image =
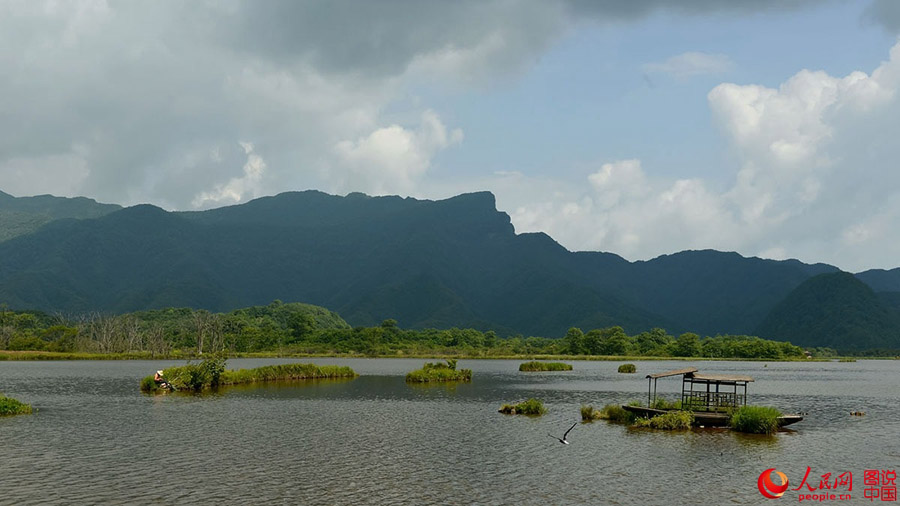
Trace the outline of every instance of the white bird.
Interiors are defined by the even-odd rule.
[[[566,438],[568,434],[577,424],[577,422],[575,422],[564,434],[563,438],[559,438],[556,436],[548,434],[549,436],[554,438],[558,440],[560,443],[565,444],[569,444],[569,443]]]

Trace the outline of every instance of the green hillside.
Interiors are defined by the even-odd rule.
[[[757,329],[757,335],[765,338],[790,342],[803,346],[823,346],[841,350],[860,350],[881,348],[900,349],[900,312],[882,302],[872,289],[849,273],[840,272],[815,276],[799,286],[777,305]]]

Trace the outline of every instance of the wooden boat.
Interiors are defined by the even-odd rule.
[[[754,381],[753,377],[700,374],[696,368],[685,368],[645,376],[648,380],[648,406],[621,406],[626,410],[636,414],[640,417],[651,417],[675,410],[652,408],[656,400],[656,383],[659,378],[682,375],[682,385],[681,405],[689,407],[694,416],[694,425],[708,427],[728,426],[728,416],[725,412],[746,405],[747,395],[747,384]],[[778,417],[779,428],[804,420],[802,416],[796,414],[789,414]]]

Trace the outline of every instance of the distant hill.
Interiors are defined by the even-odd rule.
[[[101,204],[85,197],[67,198],[44,195],[29,197],[14,197],[0,190],[0,242],[21,235],[33,232],[45,224],[58,219],[79,219],[96,218],[117,210],[121,209],[121,205]]]
[[[374,325],[391,317],[407,328],[466,326],[507,335],[516,334],[560,337],[572,326],[588,329],[620,325],[630,334],[660,326],[675,334],[690,330],[704,335],[753,333],[785,298],[813,276],[838,272],[834,266],[752,258],[710,250],[682,252],[633,263],[611,253],[568,251],[544,233],[516,234],[507,214],[497,211],[493,195],[484,191],[436,201],[352,194],[342,197],[309,190],[260,198],[244,204],[199,212],[170,212],[148,205],[120,209],[92,218],[52,221],[35,230],[0,243],[0,301],[12,308],[70,312],[97,311],[125,312],[172,307],[195,307],[223,313],[241,307],[264,305],[275,299],[307,302],[336,311],[352,325]],[[889,294],[874,298],[888,308]],[[881,282],[884,275],[875,272],[872,282]]]
[[[758,328],[756,333],[762,337],[778,340],[789,341],[793,344],[804,346],[826,346],[841,350],[858,350],[880,348],[897,348],[900,341],[900,311],[884,303],[871,288],[849,273],[840,272],[816,276],[802,283],[774,308]]]

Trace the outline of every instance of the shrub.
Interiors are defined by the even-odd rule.
[[[778,418],[783,415],[780,411],[772,407],[758,406],[743,406],[732,413],[729,423],[732,429],[742,432],[756,434],[771,434],[777,431],[778,427]]]
[[[506,414],[520,414],[536,416],[545,414],[547,411],[542,402],[537,399],[532,398],[514,405],[505,404],[500,408],[499,412]]]
[[[635,373],[636,371],[636,367],[635,365],[630,363],[625,363],[627,364],[623,364],[618,367],[618,373]]]
[[[6,416],[24,414],[32,414],[32,407],[29,405],[12,398],[6,397],[0,394],[0,416]]]
[[[591,421],[601,419],[601,411],[597,410],[591,405],[582,405],[580,410],[581,412],[581,417],[583,421]]]
[[[668,410],[677,410],[682,409],[681,405],[681,401],[670,401],[664,398],[659,397],[654,400],[651,407],[655,409]]]
[[[568,371],[573,369],[572,365],[559,362],[551,362],[531,361],[520,364],[519,371],[529,372],[552,371]]]
[[[633,426],[640,427],[664,430],[686,430],[691,428],[694,418],[692,413],[687,411],[672,411],[667,413],[655,416],[651,418],[641,418],[636,420]]]
[[[318,366],[314,364],[304,363],[287,364],[268,366],[252,369],[224,370],[224,359],[208,359],[201,363],[169,368],[163,371],[163,376],[176,390],[199,391],[220,386],[284,380],[292,380],[326,378],[353,377],[358,375],[348,366]],[[156,392],[160,390],[151,375],[141,379],[140,389],[145,392]]]
[[[406,375],[406,382],[418,383],[427,382],[437,382],[460,381],[466,382],[471,381],[472,371],[468,369],[456,370],[456,359],[447,359],[448,364],[440,363],[426,363],[422,369],[412,371]]]
[[[620,423],[631,423],[635,420],[636,416],[634,413],[626,410],[621,406],[617,404],[606,404],[599,412],[599,418]]]

